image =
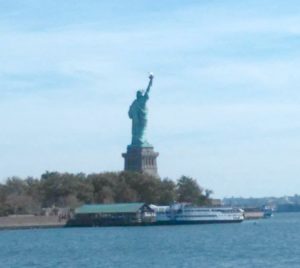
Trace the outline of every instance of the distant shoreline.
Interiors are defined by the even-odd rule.
[[[0,230],[6,230],[27,229],[32,229],[53,228],[58,228],[65,227],[66,223],[66,220],[59,220],[59,216],[44,216],[24,215],[10,215],[12,216],[8,216],[0,217]]]
[[[0,227],[0,233],[1,231],[10,230],[21,230],[38,229],[51,229],[49,228],[54,229],[63,228],[66,226],[64,225],[42,225],[44,226],[38,225],[40,226],[10,226]]]

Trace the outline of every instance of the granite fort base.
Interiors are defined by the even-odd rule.
[[[157,167],[157,163],[156,159],[159,154],[155,152],[153,147],[142,147],[128,146],[127,148],[127,152],[122,154],[124,158],[125,162],[125,171],[135,171],[145,173],[153,176],[158,177]]]

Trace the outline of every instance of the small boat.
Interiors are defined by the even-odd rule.
[[[273,210],[271,209],[265,209],[264,212],[264,218],[269,218],[273,216]]]

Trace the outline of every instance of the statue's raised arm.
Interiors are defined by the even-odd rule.
[[[148,95],[149,92],[152,85],[152,83],[154,76],[151,72],[149,76],[149,81],[146,91],[145,95],[146,93]]]

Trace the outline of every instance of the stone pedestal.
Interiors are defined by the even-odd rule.
[[[125,168],[124,166],[125,171],[135,171],[149,174],[150,175],[158,177],[157,164],[156,158],[160,155],[156,152],[154,152],[154,148],[152,146],[146,147],[127,146],[127,152],[122,154],[124,158],[125,162]]]

